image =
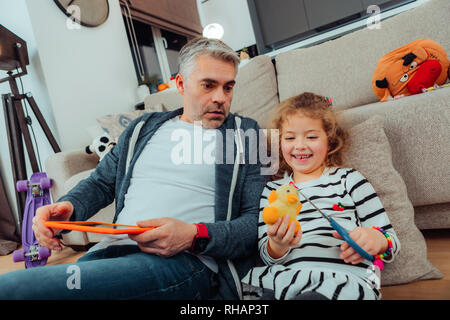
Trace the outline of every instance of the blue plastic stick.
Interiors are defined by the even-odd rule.
[[[359,254],[364,258],[370,261],[374,261],[374,257],[367,252],[363,249],[352,239],[347,231],[332,218],[327,215],[320,210],[314,203],[299,190],[297,191],[325,218],[329,221],[333,229],[335,229],[342,238]]]
[[[374,261],[374,257],[367,252],[363,249],[350,237],[349,233],[332,218],[328,217],[330,223],[333,228],[337,231],[339,235],[341,235],[344,240],[345,241],[359,254],[364,258],[370,261]]]

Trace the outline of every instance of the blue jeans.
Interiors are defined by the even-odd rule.
[[[45,266],[16,271],[0,275],[0,299],[38,299],[42,300],[53,299],[161,299],[167,300],[206,299],[213,295],[215,279],[215,274],[196,257],[184,252],[171,257],[165,258],[142,252],[137,246],[131,245],[113,246],[86,254],[73,264]]]

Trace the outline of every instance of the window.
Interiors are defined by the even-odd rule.
[[[187,37],[171,32],[166,30],[160,29],[161,37],[162,42],[164,43],[164,47],[166,55],[168,60],[168,64],[171,76],[175,76],[178,72],[178,54],[181,49],[188,41]]]
[[[178,72],[178,54],[183,45],[187,43],[188,39],[187,36],[180,35],[170,31],[161,29],[139,21],[134,19],[128,19],[124,16],[124,21],[127,31],[128,40],[134,63],[137,79],[139,84],[146,84],[152,93],[156,92],[159,84],[168,82],[172,76],[175,77]]]
[[[255,34],[258,50],[260,54],[269,54],[280,49],[307,39],[313,39],[326,33],[368,18],[372,14],[366,10],[371,5],[377,5],[381,10],[386,11],[418,0],[348,0],[344,1],[328,0],[284,0],[281,6],[278,1],[268,0],[248,0],[250,14]],[[339,31],[333,34],[334,37],[343,35]]]
[[[119,0],[126,29],[130,48],[134,62],[138,83],[148,85],[152,93],[156,91],[159,84],[169,82],[178,72],[178,58],[179,52],[189,39],[201,34],[201,26],[197,8],[196,0],[167,0],[163,1],[153,0]]]

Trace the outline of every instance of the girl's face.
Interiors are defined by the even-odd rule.
[[[322,174],[325,166],[325,162],[328,151],[328,138],[322,124],[322,120],[310,118],[297,113],[284,121],[282,125],[281,136],[281,148],[282,154],[286,162],[293,169],[293,174],[294,182],[304,182],[310,180],[318,179]]]

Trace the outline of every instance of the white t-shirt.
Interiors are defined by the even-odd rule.
[[[117,224],[135,225],[137,221],[141,221],[155,218],[168,217],[179,219],[188,223],[207,223],[214,222],[215,196],[215,159],[216,129],[206,129],[199,125],[186,122],[176,117],[165,122],[149,141],[138,158],[133,169],[129,187],[124,200],[124,206],[117,219]],[[93,251],[113,245],[137,244],[126,235],[107,235],[96,245],[89,250]],[[211,257],[198,256],[212,270],[217,272],[217,266]]]

